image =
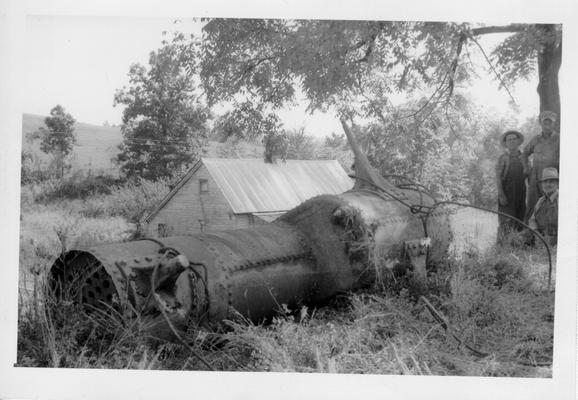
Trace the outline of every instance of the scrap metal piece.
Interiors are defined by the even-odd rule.
[[[323,302],[341,292],[356,289],[388,276],[387,271],[407,254],[418,276],[425,276],[426,255],[431,242],[438,246],[436,254],[442,254],[449,242],[432,242],[423,236],[422,221],[407,208],[374,192],[363,189],[338,195],[324,195],[308,200],[273,223],[252,228],[165,238],[99,246],[65,253],[55,263],[51,270],[52,285],[61,289],[57,292],[74,301],[94,307],[114,306],[129,316],[135,313],[151,318],[150,330],[156,336],[169,338],[173,336],[164,319],[164,313],[175,328],[181,331],[231,318],[236,312],[256,322],[269,318],[283,308],[296,309],[304,305],[310,306]],[[430,223],[443,221],[445,214],[430,217]],[[419,196],[409,191],[405,197]]]
[[[413,269],[414,275],[418,280],[425,281],[427,276],[426,271],[426,267],[428,250],[431,244],[431,239],[427,237],[418,239],[406,241],[404,244],[405,254],[407,255],[409,263]]]

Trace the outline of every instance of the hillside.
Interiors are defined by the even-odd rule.
[[[75,170],[79,169],[96,171],[109,170],[116,170],[117,168],[111,160],[118,152],[118,145],[122,142],[122,137],[120,127],[106,127],[77,122],[75,127],[75,131],[77,142],[73,149],[72,156],[72,166]],[[45,154],[40,151],[39,142],[30,143],[26,140],[27,134],[35,131],[44,125],[44,116],[29,114],[23,114],[22,130],[23,144],[23,151],[27,150],[36,153],[43,158],[48,158]]]
[[[114,164],[113,159],[118,153],[118,147],[122,141],[121,127],[107,127],[77,122],[75,129],[77,141],[72,153],[72,169],[117,174],[118,166]],[[231,143],[221,143],[212,140],[207,147],[205,157],[240,158],[257,158],[263,155],[263,147],[260,141]],[[23,151],[31,151],[44,160],[48,160],[48,156],[40,151],[39,142],[30,143],[27,139],[27,135],[37,130],[44,125],[44,116],[24,113],[22,123],[22,137]]]

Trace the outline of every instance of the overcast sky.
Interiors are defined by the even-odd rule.
[[[199,25],[187,18],[176,22],[168,18],[48,16],[28,16],[26,20],[24,78],[24,112],[42,115],[47,115],[52,107],[59,103],[80,122],[102,125],[106,120],[111,124],[121,123],[122,107],[113,107],[114,92],[128,83],[129,66],[133,63],[147,64],[149,53],[160,47],[164,31],[180,30],[185,32],[200,33]],[[305,111],[305,105],[281,113],[285,126],[290,129],[305,126],[307,133],[317,136],[324,136],[334,132],[341,132],[341,127],[335,117],[318,113],[310,117]],[[480,77],[468,91],[478,103],[494,109],[498,114],[511,111],[507,92],[498,90],[498,86],[484,70],[487,66],[480,56],[478,60]],[[520,119],[537,113],[538,99],[535,89],[536,82],[520,82],[511,90],[522,112]],[[483,43],[488,52],[499,37],[483,37]]]

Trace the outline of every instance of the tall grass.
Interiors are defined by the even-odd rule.
[[[123,183],[113,178],[84,176],[80,173],[64,179],[57,180],[53,179],[21,186],[21,206],[24,211],[45,206],[52,208],[56,206],[87,217],[97,218],[110,217],[121,217],[132,223],[136,223],[162,199],[169,192],[173,182],[165,178],[154,182],[142,179]]]
[[[133,223],[137,223],[161,201],[170,190],[170,182],[167,180],[159,180],[155,182],[144,180],[138,180],[140,181],[128,183],[123,186],[114,187],[110,194],[94,196],[83,201],[81,213],[88,217],[101,217],[120,216]]]
[[[24,185],[21,194],[20,255],[20,265],[19,284],[22,297],[27,300],[34,295],[33,281],[47,270],[59,254],[72,248],[80,248],[92,246],[100,243],[119,242],[132,239],[138,235],[138,222],[142,215],[153,208],[169,190],[168,181],[151,182],[145,181],[109,186],[103,184],[112,182],[112,178],[85,177],[84,181],[80,175],[74,175],[64,180],[52,180]],[[74,184],[80,182],[80,189],[73,189]],[[90,197],[87,193],[94,193]]]
[[[87,312],[75,305],[50,297],[44,285],[48,268],[61,251],[106,242],[117,242],[130,239],[137,234],[136,222],[169,191],[169,182],[140,182],[110,187],[108,191],[70,200],[51,198],[46,194],[57,190],[52,183],[23,187],[20,260],[21,291],[19,312],[18,365],[38,367],[168,369],[207,369],[190,351],[199,354],[217,370],[442,375],[551,377],[554,295],[546,290],[547,260],[544,250],[515,247],[491,247],[483,254],[466,240],[454,255],[431,271],[426,284],[414,285],[410,279],[384,280],[365,290],[340,296],[327,306],[319,308],[282,309],[270,324],[254,324],[239,316],[225,322],[215,331],[201,329],[186,336],[189,346],[163,342],[149,336],[145,328],[148,321],[140,318],[127,318],[117,313]],[[423,294],[450,323],[445,327],[432,316],[421,299]],[[483,357],[470,349],[487,354]]]
[[[475,264],[459,263],[451,267],[451,275],[444,277],[430,277],[431,285],[448,278],[451,283],[444,294],[436,285],[428,297],[444,313],[459,340],[452,336],[434,320],[421,302],[408,290],[386,293],[374,289],[349,295],[349,303],[346,308],[317,310],[312,316],[295,320],[293,316],[280,317],[269,327],[247,324],[233,324],[232,342],[253,348],[252,356],[257,369],[273,371],[443,375],[508,376],[551,376],[552,342],[553,295],[543,291],[542,282],[534,286],[517,260],[501,256],[477,259]],[[464,344],[489,355],[485,357],[475,356]]]
[[[529,254],[513,249],[493,251],[487,255],[472,255],[447,262],[428,277],[426,296],[449,322],[448,330],[434,319],[419,297],[424,291],[414,292],[411,285],[379,285],[362,291],[341,296],[325,307],[288,310],[285,306],[269,325],[255,324],[239,316],[224,322],[218,332],[200,330],[187,336],[191,347],[218,370],[337,373],[551,377],[554,294],[545,291],[545,282],[532,270],[546,268],[542,263],[529,263],[541,254]],[[19,339],[19,364],[33,366],[178,369],[207,369],[190,354],[190,348],[179,344],[159,342],[147,336],[143,320],[123,318],[117,315],[88,314],[70,304],[55,304],[39,321],[37,312],[21,316]],[[483,356],[471,352],[471,348],[487,354]]]

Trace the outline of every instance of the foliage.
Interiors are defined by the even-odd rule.
[[[473,106],[463,97],[456,95],[444,107],[428,104],[426,98],[396,108],[392,108],[383,122],[354,127],[361,147],[373,165],[384,175],[400,175],[427,186],[436,197],[445,199],[456,198],[468,198],[471,183],[466,169],[474,160],[474,148],[481,133],[479,129],[479,118]],[[404,111],[416,107],[422,107],[428,110],[429,115],[425,117]]]
[[[40,207],[56,208],[66,214],[78,215],[90,218],[102,218],[121,217],[131,223],[139,223],[141,218],[158,204],[170,190],[175,181],[163,178],[153,181],[139,179],[123,183],[116,178],[105,176],[86,176],[79,172],[63,180],[52,179],[37,183],[33,183],[22,186],[21,193],[21,205],[24,209]]]
[[[121,152],[117,158],[126,177],[140,177],[153,180],[178,174],[200,158],[207,141],[207,121],[210,117],[210,112],[198,94],[194,72],[196,68],[196,52],[194,43],[187,43],[183,34],[176,34],[171,42],[163,41],[163,47],[150,54],[148,69],[138,64],[132,65],[129,72],[129,86],[117,91],[115,98],[115,105],[124,105],[122,131],[124,139],[120,147]]]
[[[211,148],[208,153],[212,156],[215,155],[220,158],[231,158],[244,159],[251,158],[249,159],[261,158],[263,155],[263,146],[259,141],[253,140],[243,140],[236,137],[231,137],[219,142],[210,142]]]
[[[389,124],[390,96],[394,93],[414,94],[425,99],[413,103],[407,113],[423,120],[437,117],[431,110],[435,106],[453,101],[452,96],[468,83],[474,71],[471,55],[483,56],[488,62],[488,72],[496,76],[501,89],[518,79],[528,79],[537,68],[539,83],[540,109],[548,108],[559,113],[559,97],[557,79],[561,50],[561,25],[515,24],[500,26],[484,26],[480,24],[433,22],[295,20],[251,19],[206,19],[203,29],[202,55],[200,75],[210,103],[232,102],[234,108],[245,109],[249,103],[259,116],[256,120],[265,120],[265,110],[277,110],[304,95],[310,110],[332,110],[339,117],[370,124],[374,123]],[[488,56],[476,38],[493,32],[508,34]],[[233,126],[240,125],[243,118],[255,120],[255,113],[240,112]],[[249,99],[238,104],[238,98]]]
[[[141,220],[148,212],[152,211],[169,192],[175,181],[161,178],[154,181],[149,181],[142,179],[131,181],[122,186],[114,187],[110,194],[92,197],[84,201],[80,212],[87,217],[107,217],[120,216],[132,223],[139,224]]]
[[[284,137],[284,153],[286,159],[307,160],[329,160],[336,159],[341,162],[344,169],[348,171],[353,161],[353,156],[348,146],[344,136],[339,137],[335,135],[337,141],[342,140],[339,143],[325,140],[321,141],[305,133],[305,129],[303,127],[293,130],[285,131]]]
[[[430,23],[362,21],[212,19],[207,21],[203,29],[203,56],[201,64],[201,77],[210,102],[230,101],[238,94],[254,98],[278,108],[296,99],[297,87],[306,95],[310,109],[323,109],[331,105],[345,106],[348,102],[367,98],[361,102],[371,110],[371,101],[397,90],[406,90],[417,86],[420,82],[433,83],[442,79],[452,62],[454,49],[461,29],[465,26],[448,23]],[[461,65],[456,78],[465,78]],[[425,51],[417,51],[421,43],[426,45]]]
[[[28,150],[23,149],[21,155],[21,184],[23,185],[35,182],[43,181],[50,178],[50,171],[45,164],[35,152]]]
[[[339,148],[343,149],[348,147],[347,141],[346,137],[342,134],[338,135],[334,132],[332,132],[331,135],[326,137],[325,140],[325,146],[327,147],[334,148],[338,149]]]
[[[310,103],[310,110],[335,105],[351,112],[353,107],[367,115],[380,116],[379,108],[390,93],[397,91],[407,92],[424,86],[451,94],[457,85],[468,80],[473,68],[464,57],[479,50],[476,36],[500,32],[511,33],[492,51],[492,59],[505,84],[520,78],[528,78],[537,65],[537,58],[545,47],[551,44],[561,46],[561,26],[531,25],[514,24],[509,26],[487,27],[478,24],[434,22],[295,20],[208,19],[203,29],[203,55],[201,65],[201,75],[210,102],[231,101],[238,94],[255,98],[276,108],[294,100],[297,93],[302,92]],[[352,101],[358,103],[350,107],[346,105]]]
[[[287,145],[286,158],[290,159],[311,160],[319,158],[319,148],[318,144],[313,137],[307,135],[303,127],[293,131],[287,132],[286,141]]]
[[[97,219],[84,216],[75,203],[55,203],[50,205],[36,204],[23,206],[20,228],[20,270],[22,274],[35,273],[44,273],[62,251],[72,248],[86,247],[101,243],[117,242],[127,240],[133,236],[136,227],[120,217],[101,216]],[[29,282],[21,282],[21,287],[29,287]]]
[[[552,31],[544,29],[545,25],[538,24],[521,25],[521,30],[503,40],[492,52],[492,58],[497,69],[506,84],[510,84],[519,79],[529,79],[536,70],[537,65],[536,60],[543,48],[551,44],[557,47],[561,47],[562,33],[562,25],[554,25]]]
[[[37,283],[36,290],[41,294],[28,309],[21,310],[19,317],[18,351],[20,355],[18,365],[25,367],[117,368],[149,369],[158,368],[171,346],[154,341],[142,333],[142,324],[141,320],[128,321],[118,314],[107,314],[97,311],[86,313],[77,306],[53,297],[48,289]]]
[[[41,144],[41,150],[46,153],[54,152],[58,152],[67,157],[75,143],[74,130],[75,119],[69,114],[65,110],[61,105],[56,105],[50,112],[50,116],[45,118],[44,122],[47,128],[41,127],[40,130],[43,134]]]
[[[218,138],[225,140],[230,137],[252,139],[263,136],[276,134],[281,131],[282,123],[280,119],[276,114],[268,111],[264,104],[256,104],[248,100],[241,103],[237,103],[232,111],[228,111],[215,120],[214,133]]]
[[[36,184],[29,185],[24,191],[30,190],[34,192],[33,197],[33,201],[40,202],[48,202],[67,199],[69,200],[78,199],[84,199],[101,194],[110,194],[114,186],[120,184],[120,179],[105,175],[88,175],[81,171],[76,172],[62,179],[52,179],[43,181]]]
[[[41,127],[38,131],[33,134],[33,138],[38,136],[41,140],[40,149],[47,154],[53,153],[55,162],[55,169],[59,174],[61,178],[64,174],[66,166],[66,158],[72,150],[73,146],[76,142],[74,131],[75,119],[60,105],[56,105],[50,112],[50,116],[44,119],[45,127]]]

